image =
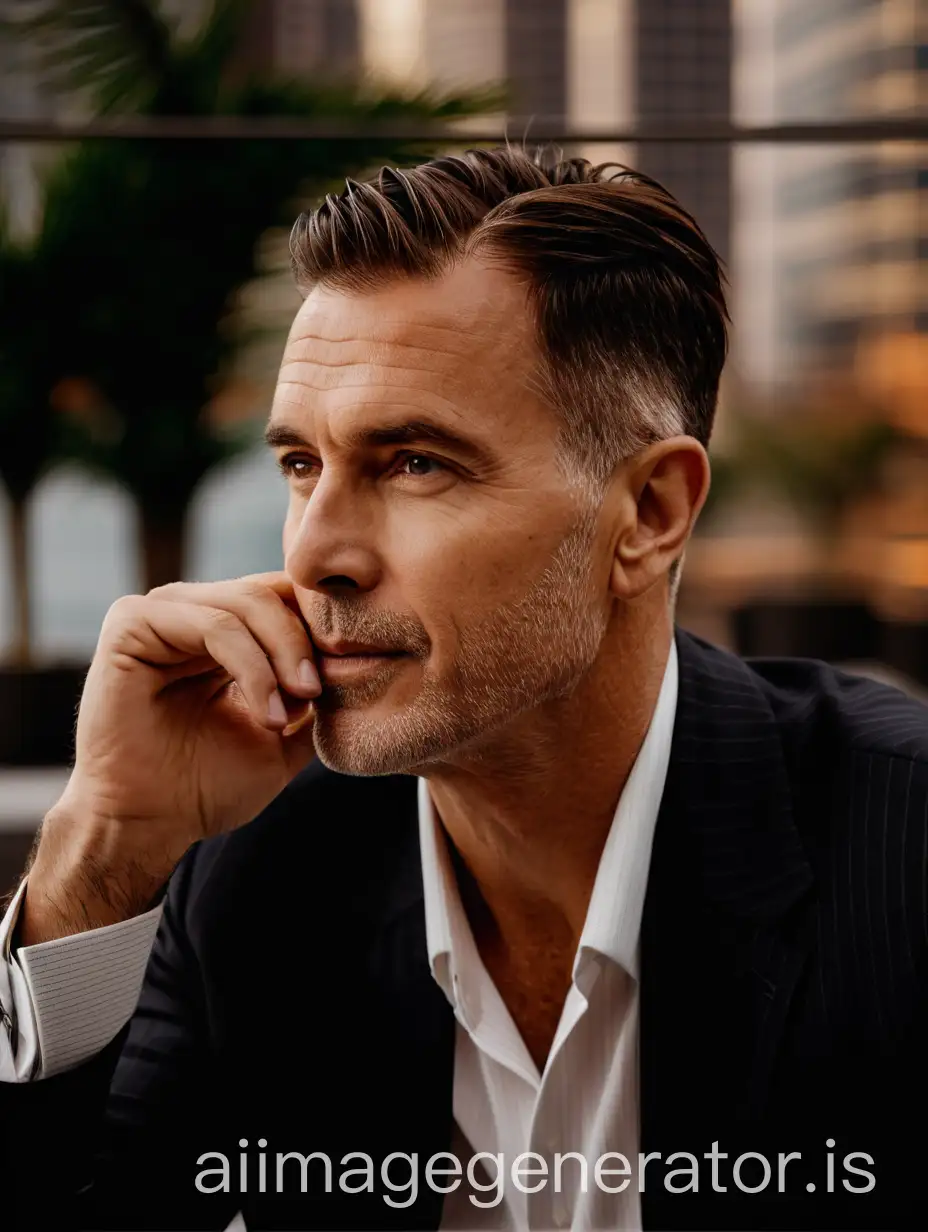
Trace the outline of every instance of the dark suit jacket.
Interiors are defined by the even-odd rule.
[[[680,686],[669,773],[657,827],[642,927],[641,1042],[641,1150],[663,1156],[647,1165],[642,1206],[644,1229],[928,1227],[926,1131],[928,1080],[928,710],[895,690],[807,660],[743,661],[679,631]],[[450,1145],[455,1020],[427,965],[414,778],[350,778],[313,766],[295,780],[251,825],[192,848],[173,877],[137,1012],[127,1030],[95,1061],[59,1078],[0,1089],[3,1176],[0,1215],[5,1228],[222,1228],[241,1205],[251,1228],[437,1228],[443,1200],[421,1180],[415,1205],[396,1211],[375,1194],[345,1194],[337,1185],[345,1152],[417,1152],[421,1163]],[[298,1165],[288,1194],[256,1193],[258,1139],[267,1140],[268,1189],[274,1189],[274,1153],[323,1151],[336,1168],[332,1194],[324,1191],[322,1164],[309,1166],[309,1192],[300,1194]],[[230,1194],[200,1195],[193,1184],[207,1150],[251,1159],[248,1191],[241,1196],[236,1165]],[[747,1196],[732,1183],[731,1163],[744,1152],[764,1153],[773,1167],[767,1188]],[[691,1152],[700,1163],[698,1190],[673,1194],[664,1184],[664,1162],[673,1152]],[[718,1165],[717,1193],[704,1155],[716,1141],[729,1158]],[[762,1164],[743,1162],[742,1184],[760,1184]],[[784,1186],[778,1182],[777,1152],[801,1154],[786,1165]]]

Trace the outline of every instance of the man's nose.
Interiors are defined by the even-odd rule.
[[[285,568],[296,586],[329,594],[370,591],[377,585],[381,571],[374,540],[374,511],[361,493],[336,479],[322,476],[296,522],[287,524],[285,531]]]

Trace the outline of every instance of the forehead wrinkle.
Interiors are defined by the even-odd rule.
[[[351,409],[370,408],[377,410],[400,407],[411,417],[421,416],[424,409],[431,409],[453,419],[470,425],[473,420],[460,405],[435,390],[420,389],[416,391],[427,396],[416,401],[408,401],[397,397],[397,390],[392,387],[381,387],[386,396],[379,396],[376,388],[369,385],[340,386],[328,390],[316,391],[328,395],[319,401],[318,407],[330,418],[334,414],[339,415]],[[278,399],[275,395],[275,403],[282,401],[306,410],[305,399],[300,397],[288,397],[287,390],[293,387],[305,389],[305,384],[288,382],[278,386],[282,396]],[[357,390],[362,390],[366,397],[358,397]]]
[[[334,366],[355,362],[349,355],[356,349],[365,355],[376,354],[388,354],[395,351],[420,353],[427,357],[445,357],[453,361],[459,359],[464,351],[451,348],[438,348],[386,339],[357,336],[333,341],[314,334],[289,339],[286,352],[295,352],[298,358],[312,357],[318,362]],[[337,357],[346,350],[350,358],[344,359]]]
[[[387,388],[400,386],[425,391],[431,390],[438,384],[451,388],[462,402],[484,396],[488,387],[497,390],[506,388],[521,389],[521,364],[514,362],[494,363],[486,350],[468,357],[452,355],[444,357],[428,352],[430,359],[439,358],[439,366],[383,362],[366,354],[362,358],[333,361],[313,355],[284,356],[278,376],[278,383],[296,383],[318,392],[336,388],[362,388],[369,385]]]
[[[476,364],[452,373],[437,373],[431,370],[387,368],[371,365],[365,371],[360,364],[356,370],[343,367],[334,371],[320,368],[310,363],[301,362],[282,366],[277,385],[278,389],[290,388],[307,391],[305,401],[325,400],[326,396],[343,392],[355,401],[360,392],[375,398],[393,398],[406,392],[437,400],[450,408],[462,408],[472,415],[487,399],[490,390],[497,399],[500,395],[522,396],[523,389],[517,373],[508,370],[499,373]]]
[[[452,374],[438,374],[416,370],[386,370],[372,367],[367,370],[348,373],[344,369],[334,374],[310,365],[287,365],[278,376],[278,387],[295,386],[319,395],[324,395],[332,391],[368,391],[375,394],[379,391],[392,396],[406,391],[433,396],[447,394],[449,402],[467,404],[484,398],[486,393],[486,379],[468,371]],[[496,389],[503,387],[500,379],[495,382]]]
[[[409,367],[403,365],[369,361],[350,361],[342,363],[331,363],[303,357],[286,360],[281,364],[280,372],[282,379],[300,379],[287,377],[291,369],[317,371],[330,374],[317,388],[327,388],[336,383],[340,385],[344,383],[338,374],[353,369],[366,369],[372,373],[384,373],[391,372],[440,376],[445,377],[449,374],[446,369],[415,366]]]
[[[438,325],[432,322],[411,320],[403,322],[394,321],[387,324],[387,328],[381,333],[365,339],[363,334],[354,334],[335,336],[313,331],[300,332],[296,329],[301,323],[301,318],[297,316],[289,338],[289,343],[317,342],[329,345],[364,342],[370,345],[380,344],[412,349],[433,350],[433,346],[406,341],[402,335],[412,330],[437,333],[441,335],[443,341],[455,342],[472,332],[465,323]],[[322,321],[327,318],[320,313]]]
[[[426,371],[439,375],[445,375],[456,370],[472,356],[474,349],[482,340],[474,334],[455,334],[455,346],[428,346],[377,337],[360,336],[332,341],[313,334],[290,340],[285,348],[282,367],[292,363],[309,363],[330,369],[345,368],[363,364],[372,364],[385,368]]]
[[[333,345],[313,334],[285,350],[279,374],[280,380],[297,380],[319,389],[360,382],[407,384],[418,388],[439,382],[461,388],[474,380],[474,340],[464,349],[437,349],[410,345],[398,348],[392,343],[354,338]]]
[[[380,347],[443,353],[453,356],[465,355],[474,342],[489,339],[497,342],[502,335],[514,333],[511,314],[492,296],[460,300],[449,311],[447,295],[435,302],[436,287],[432,287],[421,304],[413,306],[398,304],[388,296],[385,303],[378,295],[354,297],[324,295],[319,299],[307,301],[294,320],[288,344],[331,346],[359,343],[369,348]],[[507,323],[505,332],[498,329],[501,322]]]

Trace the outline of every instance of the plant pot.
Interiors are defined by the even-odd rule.
[[[63,665],[45,668],[0,667],[0,765],[37,766],[66,765],[72,761],[74,750],[73,738],[77,709],[87,670],[87,666]]]

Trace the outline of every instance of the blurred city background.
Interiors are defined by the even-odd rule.
[[[628,163],[662,180],[696,216],[728,264],[734,326],[713,451],[714,489],[684,567],[678,623],[744,654],[810,654],[928,693],[928,7],[919,0],[216,0],[0,1],[0,670],[0,819],[10,869],[64,780],[76,694],[107,608],[116,597],[177,577],[205,580],[279,567],[285,488],[258,441],[288,325],[299,302],[286,265],[286,234],[299,209],[382,162],[413,162],[433,150],[499,135],[557,138],[567,154]],[[320,126],[315,136],[249,135],[267,117]],[[109,123],[135,136],[99,136]],[[424,142],[436,123],[447,136]]]

